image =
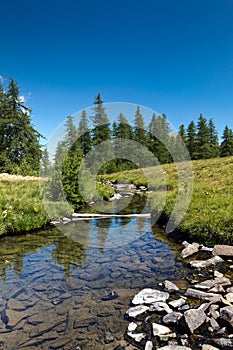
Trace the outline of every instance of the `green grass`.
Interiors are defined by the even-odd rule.
[[[56,201],[51,202],[47,201],[43,203],[41,196],[39,181],[38,180],[29,180],[25,178],[15,179],[12,177],[5,179],[0,179],[0,235],[16,233],[15,234],[28,232],[34,230],[46,227],[52,219],[57,219],[62,218],[65,216],[69,216],[73,211],[73,207],[69,206],[61,201],[55,202]],[[99,183],[97,185],[98,198],[95,199],[101,198],[108,199],[114,194],[114,190],[110,187]],[[47,213],[46,207],[49,211],[49,217]]]
[[[191,239],[210,244],[221,242],[233,243],[233,157],[228,157],[224,158],[218,158],[206,160],[192,161],[194,186],[190,205],[182,221],[178,227],[179,231],[189,235]],[[165,176],[165,182],[161,181],[162,177],[158,176],[158,167],[144,169],[146,176],[143,176],[142,171],[138,170],[128,171],[110,175],[105,175],[103,179],[115,182],[121,182],[121,180],[132,182],[136,185],[145,185],[149,178],[150,184],[149,188],[153,190],[150,196],[150,202],[152,214],[154,214],[161,209],[162,203],[159,196],[163,197],[166,186],[166,200],[163,206],[161,217],[166,220],[170,217],[178,196],[178,174],[175,164],[167,164],[162,166]],[[180,163],[181,168],[183,163]]]

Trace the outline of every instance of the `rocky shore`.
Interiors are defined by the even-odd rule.
[[[182,250],[181,256],[190,267],[190,275],[187,279],[185,288],[179,288],[175,281],[170,281],[166,280],[160,284],[160,289],[145,288],[135,295],[131,302],[131,306],[127,311],[125,316],[128,321],[128,327],[125,332],[125,339],[132,345],[134,349],[156,350],[218,350],[222,349],[226,350],[233,349],[233,289],[232,282],[227,276],[227,269],[232,269],[233,247],[225,245],[217,245],[212,248],[208,248],[196,243],[190,244],[187,242],[183,242],[184,249]],[[123,347],[118,347],[114,350],[119,350],[124,349]],[[195,254],[195,260],[189,260]]]

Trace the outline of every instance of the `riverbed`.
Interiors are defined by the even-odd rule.
[[[66,229],[61,231],[56,228],[20,236],[2,238],[0,242],[0,307],[1,311],[0,332],[0,349],[31,349],[97,349],[112,349],[123,344],[128,350],[135,349],[124,340],[124,333],[128,322],[123,318],[133,296],[141,289],[145,287],[151,287],[156,288],[160,282],[166,279],[173,280],[182,286],[186,283],[184,278],[188,271],[179,257],[180,245],[165,236],[164,232],[158,227],[151,228],[151,218],[144,217],[130,218],[120,218],[94,219],[85,222],[81,230],[79,221],[66,224]],[[141,212],[136,204],[129,212]],[[135,203],[142,202],[142,197],[137,197]]]

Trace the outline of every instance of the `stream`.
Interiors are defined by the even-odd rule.
[[[164,232],[158,227],[151,227],[150,217],[115,217],[104,219],[94,219],[86,221],[80,230],[79,221],[66,224],[66,234],[55,228],[24,235],[0,238],[0,350],[39,349],[64,349],[68,350],[77,349],[114,349],[121,345],[130,350],[135,349],[124,340],[124,333],[128,322],[123,318],[133,296],[141,289],[145,287],[151,287],[156,288],[160,282],[166,279],[175,280],[177,285],[184,285],[185,281],[184,277],[188,272],[179,256],[180,245],[165,236]],[[140,213],[145,202],[143,194],[135,194],[124,213]],[[114,291],[114,298],[109,300],[108,296]],[[80,232],[80,236],[74,236],[75,232]],[[109,234],[110,230],[114,235]]]

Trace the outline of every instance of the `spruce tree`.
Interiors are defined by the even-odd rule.
[[[209,130],[209,134],[210,150],[209,159],[210,157],[212,158],[217,157],[219,154],[219,149],[218,134],[215,126],[213,120],[213,118],[212,117],[209,121],[208,126]]]
[[[31,123],[31,110],[23,104],[20,98],[18,84],[11,77],[6,92],[0,91],[1,107],[0,123],[1,129],[1,144],[0,148],[1,158],[0,171],[7,171],[11,173],[15,172],[24,174],[33,173],[38,173],[40,165],[41,151],[39,140],[42,135],[37,131],[35,129]]]
[[[141,113],[140,108],[141,107],[137,106],[134,122],[134,128],[133,133],[134,131],[133,137],[135,141],[141,143],[139,144],[146,145],[147,143],[147,132],[146,132],[144,119]]]
[[[223,140],[220,147],[220,156],[223,157],[228,156],[232,156],[233,154],[233,133],[232,129],[228,128],[228,126],[227,125],[224,129],[222,138]]]
[[[68,116],[65,124],[66,130],[65,139],[67,143],[68,147],[71,147],[76,140],[78,135],[76,126],[74,124],[74,117],[72,116]]]
[[[91,135],[88,124],[88,119],[87,114],[85,110],[83,110],[81,114],[81,116],[78,128],[78,141],[76,142],[79,142],[82,153],[84,157],[85,157],[92,148]]]
[[[187,131],[187,136],[186,145],[189,152],[190,158],[192,159],[196,159],[197,157],[196,150],[197,152],[197,145],[196,126],[194,122],[195,121],[191,121],[188,126]]]
[[[210,138],[209,127],[208,127],[206,118],[203,117],[201,113],[200,115],[197,123],[197,149],[196,156],[197,154],[197,159],[204,159],[209,158],[211,157]]]

